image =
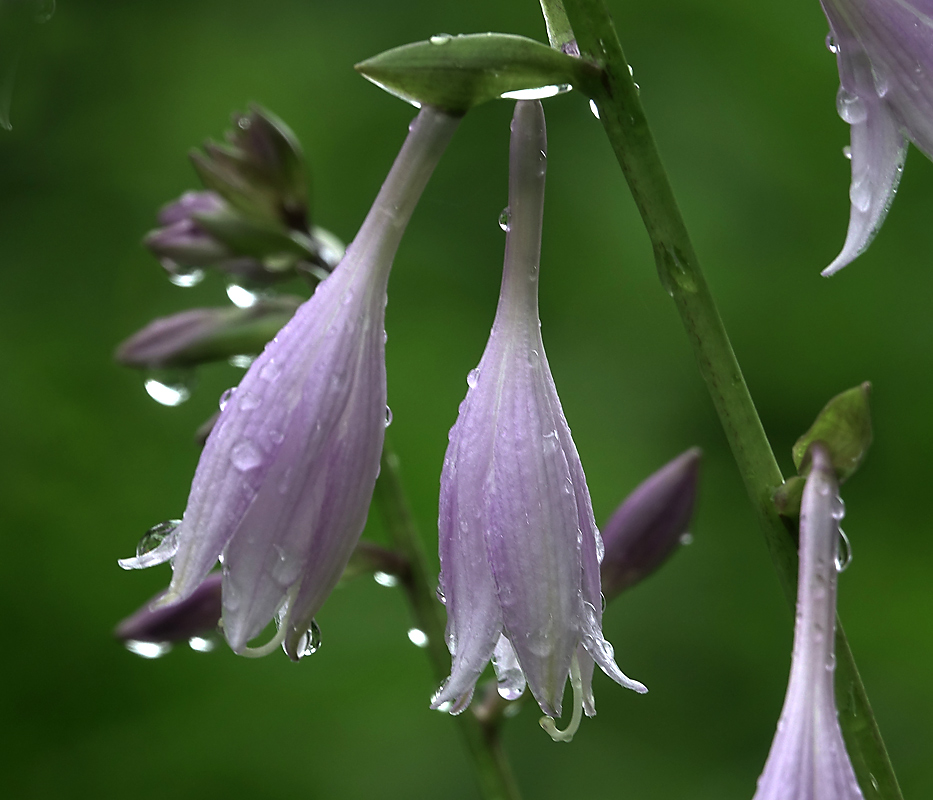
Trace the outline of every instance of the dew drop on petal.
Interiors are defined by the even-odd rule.
[[[136,547],[136,556],[139,557],[153,550],[161,544],[169,536],[174,532],[181,523],[181,519],[172,519],[160,523],[148,529],[145,534],[141,537]]]
[[[259,407],[261,403],[261,398],[259,395],[247,391],[243,393],[238,402],[239,408],[243,411],[252,411]]]
[[[244,369],[248,369],[255,360],[255,356],[243,354],[236,354],[228,358],[228,363],[235,368]]]
[[[468,387],[471,389],[475,388],[477,384],[479,376],[479,369],[474,367],[468,374],[466,380]]]
[[[413,627],[408,630],[407,634],[410,641],[416,646],[420,648],[425,648],[428,644],[428,637],[426,633],[420,629]]]
[[[840,87],[837,96],[836,104],[839,116],[846,122],[850,124],[858,124],[865,121],[868,115],[868,110],[864,100],[857,96],[848,92]]]
[[[218,405],[220,410],[223,411],[227,404],[230,400],[236,390],[236,387],[230,387],[223,392],[220,397]]]
[[[851,564],[853,557],[850,541],[844,531],[840,527],[839,532],[839,542],[838,551],[835,560],[835,565],[836,571],[841,573]]]
[[[309,628],[298,640],[296,651],[299,659],[312,655],[320,649],[321,645],[321,631],[316,621],[312,620]]]
[[[442,605],[446,605],[446,596],[439,585],[436,589],[436,598]]]
[[[847,145],[842,148],[842,152],[844,156],[847,160],[851,161],[852,157],[851,145]]]
[[[126,649],[135,654],[147,659],[154,659],[162,657],[171,650],[171,644],[167,642],[154,642],[134,640],[126,640],[124,644]]]
[[[390,407],[387,404],[386,408],[385,419],[385,427],[389,427],[393,420],[393,415]]]
[[[498,219],[498,224],[501,230],[505,232],[509,232],[510,222],[510,209],[507,207],[500,212]]]
[[[838,54],[840,49],[833,37],[831,33],[827,35],[825,41],[827,49],[834,54]]]
[[[453,38],[450,34],[444,33],[440,33],[431,36],[429,42],[434,45],[439,46],[446,44]]]
[[[373,573],[373,579],[378,585],[389,588],[397,586],[399,582],[398,577],[392,574],[381,571],[377,571]]]
[[[271,358],[267,363],[263,365],[259,372],[259,377],[264,380],[270,382],[276,379],[280,373],[281,369],[278,364],[275,363]]]
[[[227,285],[226,293],[231,302],[238,307],[243,308],[249,308],[256,304],[260,298],[259,294],[234,283]]]
[[[595,100],[591,99],[589,101],[589,108],[594,117],[598,120],[600,116],[597,104],[596,104]]]
[[[231,461],[236,469],[245,472],[256,468],[262,464],[263,459],[261,453],[255,445],[249,440],[243,440],[233,447],[231,454]]]

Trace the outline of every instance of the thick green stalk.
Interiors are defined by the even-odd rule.
[[[383,450],[380,474],[376,484],[374,496],[394,547],[408,559],[409,571],[402,582],[417,626],[427,635],[427,650],[438,686],[449,674],[450,660],[445,644],[445,625],[441,605],[436,598],[434,578],[401,484],[398,459],[387,440]],[[483,725],[469,709],[455,718],[463,736],[480,786],[482,797],[486,800],[520,800],[521,796],[495,726]]]
[[[565,0],[565,7],[583,57],[596,62],[603,70],[601,84],[582,88],[592,95],[605,129],[651,239],[660,279],[677,306],[703,377],[722,424],[756,514],[783,589],[791,605],[796,599],[797,545],[778,515],[771,497],[783,479],[708,286],[704,278],[640,102],[639,95],[604,0]],[[837,653],[836,690],[841,724],[853,763],[866,800],[901,800],[902,796],[841,624],[837,624]]]

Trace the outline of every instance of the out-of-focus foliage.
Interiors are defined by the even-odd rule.
[[[314,222],[351,240],[404,137],[413,110],[357,76],[352,65],[388,48],[443,32],[506,31],[545,40],[537,3],[324,2],[317,0],[145,0],[64,3],[28,44],[18,68],[10,132],[0,131],[0,323],[2,498],[0,597],[6,633],[1,708],[5,787],[16,798],[138,797],[476,797],[454,724],[427,707],[434,685],[425,656],[405,636],[411,624],[400,593],[362,577],[336,591],[320,614],[323,648],[296,666],[283,655],[255,661],[179,648],[153,662],[128,653],[111,638],[113,625],[168,583],[168,569],[127,575],[115,565],[150,525],[181,514],[198,454],[191,435],[242,372],[222,364],[204,368],[191,400],[175,409],[158,406],[144,393],[139,373],[112,363],[113,346],[155,316],[227,302],[217,275],[188,290],[173,286],[140,242],[160,206],[198,184],[186,152],[227,129],[230,113],[255,101],[281,117],[299,137],[312,170]],[[843,241],[848,210],[847,126],[835,116],[836,66],[823,41],[828,28],[816,0],[781,3],[613,0],[610,6],[698,252],[782,466],[792,474],[791,446],[831,395],[871,379],[874,444],[867,460],[843,489],[855,561],[839,580],[840,611],[906,796],[921,797],[933,781],[928,753],[933,712],[933,544],[925,502],[933,469],[933,314],[933,165],[914,152],[889,220],[867,253],[830,281],[818,276]],[[550,742],[528,707],[506,725],[505,740],[527,798],[627,796],[643,800],[751,798],[774,731],[789,669],[792,621],[673,307],[657,280],[648,242],[600,127],[580,95],[548,99],[549,163],[541,278],[542,336],[601,521],[644,476],[695,444],[706,454],[693,543],[655,575],[608,607],[603,628],[628,669],[652,690],[642,698],[595,676],[599,713],[566,748]],[[509,102],[495,102],[469,112],[425,194],[395,261],[387,320],[392,433],[427,547],[435,549],[438,479],[448,432],[493,318],[505,239],[496,222],[506,200]],[[366,535],[383,542],[376,512]]]

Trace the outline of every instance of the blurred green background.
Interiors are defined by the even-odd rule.
[[[435,34],[501,30],[544,39],[544,26],[534,1],[461,3],[289,0],[139,0],[123,3],[63,1],[22,57],[13,98],[11,133],[0,131],[0,425],[2,536],[0,591],[4,636],[0,756],[8,797],[475,798],[477,792],[453,722],[427,708],[434,684],[425,655],[405,637],[410,621],[400,592],[362,578],[337,590],[319,616],[324,648],[297,666],[280,654],[258,661],[179,648],[154,662],[130,654],[111,638],[113,625],[168,582],[168,568],[126,574],[115,565],[150,525],[182,513],[198,453],[191,434],[241,372],[225,365],[203,370],[193,399],[176,409],[160,407],[143,392],[141,376],[111,363],[114,345],[156,315],[227,301],[217,277],[189,290],[173,287],[140,242],[159,206],[197,184],[185,152],[228,128],[230,113],[258,101],[288,121],[303,142],[312,172],[316,222],[351,240],[401,143],[413,110],[356,76],[351,65],[385,49]],[[923,797],[933,782],[933,603],[929,497],[933,447],[933,165],[913,151],[890,219],[866,255],[830,281],[818,275],[842,245],[848,212],[847,126],[835,116],[836,68],[823,43],[828,28],[816,0],[765,4],[731,0],[612,0],[610,6],[685,216],[769,435],[786,471],[791,445],[831,395],[871,379],[877,440],[862,470],[843,488],[855,561],[840,581],[840,611],[906,796]],[[551,743],[528,705],[507,726],[504,740],[527,798],[750,799],[775,729],[789,670],[792,621],[673,305],[658,283],[647,238],[601,129],[574,93],[547,101],[550,151],[540,302],[545,343],[601,521],[646,474],[694,444],[706,451],[694,540],[665,569],[609,607],[604,626],[622,668],[652,690],[640,697],[596,676],[597,715],[569,746]],[[411,222],[390,283],[388,361],[392,432],[423,537],[435,557],[438,472],[468,371],[479,359],[494,311],[504,242],[496,217],[506,203],[509,102],[480,106],[466,117]],[[367,536],[383,536],[374,513]]]

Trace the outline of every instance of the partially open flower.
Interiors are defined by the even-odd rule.
[[[835,658],[834,647],[838,549],[841,536],[839,524],[843,511],[837,480],[829,454],[820,442],[810,447],[811,468],[803,493],[800,522],[798,599],[792,665],[784,705],[772,745],[753,800],[859,800],[863,798],[844,744],[835,704],[834,685]]]
[[[840,115],[851,127],[851,145],[847,153],[851,159],[850,218],[847,235],[842,251],[822,273],[829,276],[847,265],[866,249],[882,224],[899,183],[909,140],[929,157],[933,157],[933,33],[930,4],[919,0],[820,0],[832,30],[827,44],[837,57],[841,85],[837,97],[837,108]]]
[[[182,602],[193,593],[221,557],[223,568],[223,629],[234,652],[261,656],[282,642],[292,659],[309,651],[314,616],[340,578],[364,525],[378,470],[386,422],[386,394],[384,317],[388,276],[400,239],[423,189],[460,120],[426,106],[411,125],[409,135],[372,208],[341,263],[254,362],[221,413],[204,447],[181,523],[156,549],[120,563],[126,568],[138,568],[174,558],[172,583],[160,605]],[[247,645],[276,615],[280,631],[270,644],[252,651]]]
[[[442,473],[439,516],[440,584],[448,615],[447,642],[452,658],[451,675],[432,700],[432,707],[460,712],[469,704],[479,675],[491,659],[498,675],[500,694],[512,700],[528,685],[546,716],[541,723],[556,740],[570,741],[583,713],[595,714],[591,685],[594,661],[619,684],[644,693],[645,688],[618,670],[611,645],[603,638],[599,567],[602,544],[596,527],[583,469],[562,411],[544,351],[539,324],[537,294],[546,161],[544,113],[539,102],[518,102],[512,124],[509,194],[510,215],[501,290],[495,321],[482,360],[468,378],[469,388],[452,431]],[[568,676],[574,692],[573,719],[567,731],[557,731],[553,718],[559,716]]]

